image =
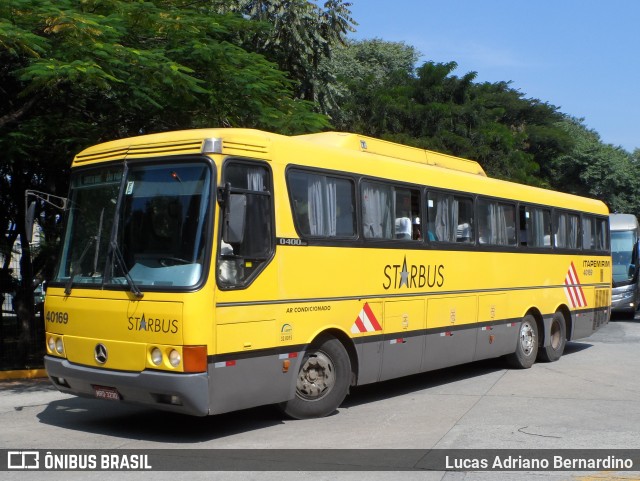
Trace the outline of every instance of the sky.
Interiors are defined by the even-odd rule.
[[[631,153],[640,146],[640,0],[350,0],[353,19],[358,23],[357,32],[350,34],[350,38],[360,40],[377,38],[387,41],[399,41],[414,47],[421,55],[419,64],[429,61],[458,63],[453,75],[461,76],[471,71],[477,72],[476,82],[511,81],[511,87],[521,92],[527,98],[534,98],[558,107],[561,112],[582,119],[584,124],[598,133],[604,143],[620,146]]]

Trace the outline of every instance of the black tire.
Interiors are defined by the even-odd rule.
[[[285,414],[295,419],[305,419],[323,417],[335,412],[347,395],[351,376],[351,366],[349,356],[345,348],[339,340],[331,336],[326,336],[320,338],[310,346],[302,361],[297,381],[296,393],[294,398],[280,405]]]
[[[506,357],[507,361],[511,367],[522,369],[530,368],[534,363],[536,359],[538,351],[538,343],[539,339],[537,326],[535,318],[529,314],[524,317],[521,323],[517,342],[516,351]]]
[[[564,315],[560,312],[556,312],[551,321],[549,345],[545,347],[540,348],[538,354],[538,360],[545,362],[553,362],[559,360],[563,353],[566,345],[566,321]]]

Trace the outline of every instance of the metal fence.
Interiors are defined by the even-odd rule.
[[[42,314],[42,310],[38,310],[34,318],[23,328],[13,308],[13,298],[11,294],[5,293],[0,314],[0,371],[12,370],[35,369],[42,368],[45,350],[44,329],[44,320]]]

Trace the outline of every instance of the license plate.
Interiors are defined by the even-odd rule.
[[[121,399],[120,395],[116,389],[111,387],[98,386],[94,386],[95,397],[101,399],[113,400],[118,401]]]

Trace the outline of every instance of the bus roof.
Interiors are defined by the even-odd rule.
[[[296,138],[323,145],[337,147],[359,152],[377,154],[392,158],[446,168],[479,175],[486,176],[485,172],[478,162],[456,157],[427,150],[351,133],[331,132],[320,133],[296,136]]]
[[[597,200],[487,177],[483,169],[477,162],[355,134],[334,132],[292,136],[286,136],[253,129],[215,128],[166,132],[133,137],[106,142],[85,149],[76,156],[73,163],[74,167],[110,161],[149,158],[162,156],[212,153],[257,158],[272,162],[322,168],[436,187],[553,206],[605,215],[610,214],[605,204]],[[300,149],[305,149],[305,154],[300,156]]]

